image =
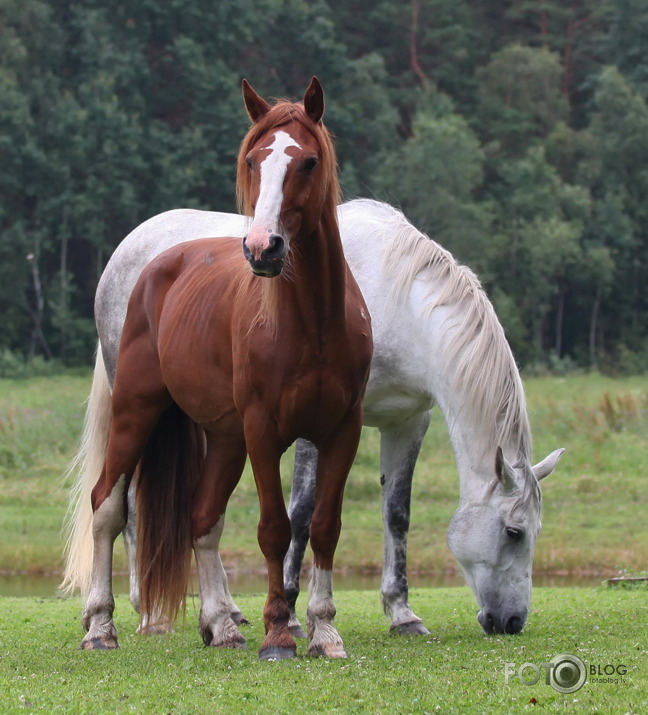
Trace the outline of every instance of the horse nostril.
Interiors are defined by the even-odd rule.
[[[495,621],[493,616],[491,612],[485,611],[480,611],[478,615],[478,621],[482,627],[484,631],[488,634],[492,634],[495,630]]]
[[[264,250],[262,255],[264,259],[271,260],[283,257],[285,244],[283,237],[277,234],[273,234],[268,238],[269,247]]]
[[[242,247],[244,256],[248,261],[251,260],[252,256],[251,252],[248,246],[247,245],[247,236],[245,236],[242,241]]]
[[[506,623],[504,630],[506,634],[515,634],[520,633],[524,625],[524,621],[520,616],[514,615],[509,618]]]

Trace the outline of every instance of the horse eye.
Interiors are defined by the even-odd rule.
[[[511,527],[506,527],[506,532],[508,537],[514,541],[517,542],[521,541],[524,536],[524,532],[519,529]]]
[[[247,166],[251,171],[253,168],[253,162],[251,158],[246,158],[245,161],[247,165]]]
[[[316,157],[312,157],[305,160],[303,164],[303,168],[304,172],[308,173],[312,173],[317,165],[318,161]]]

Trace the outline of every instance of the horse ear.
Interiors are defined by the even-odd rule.
[[[534,466],[532,467],[532,471],[538,482],[548,476],[552,473],[565,450],[563,447],[554,451],[543,460]]]
[[[323,88],[317,77],[313,75],[311,82],[304,95],[303,103],[307,114],[314,123],[321,123],[325,108]]]
[[[242,84],[242,92],[245,105],[247,112],[253,123],[257,122],[272,108],[263,98],[259,96],[246,79],[243,79]]]
[[[495,466],[495,472],[498,480],[506,493],[518,490],[516,475],[514,469],[508,462],[504,456],[501,447],[498,446],[496,451]]]

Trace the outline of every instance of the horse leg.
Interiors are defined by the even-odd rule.
[[[268,576],[268,594],[263,614],[266,635],[259,651],[259,659],[264,660],[276,660],[296,657],[296,643],[288,628],[290,612],[286,599],[283,578],[283,564],[290,542],[290,522],[287,514],[281,486],[280,463],[281,451],[278,447],[277,435],[271,433],[269,426],[270,422],[263,412],[253,416],[248,413],[245,420],[245,437],[257,488],[260,506],[260,517],[257,534],[259,544],[266,561]]]
[[[121,410],[113,415],[105,466],[92,494],[93,514],[93,539],[94,543],[91,587],[85,604],[82,621],[86,634],[80,646],[84,649],[112,649],[118,647],[117,634],[113,621],[114,601],[112,587],[112,562],[114,541],[126,525],[126,509],[127,491],[134,471],[162,408],[158,402],[150,402],[145,406],[141,403],[138,410]]]
[[[131,482],[128,494],[128,516],[123,535],[129,570],[129,591],[131,603],[134,609],[142,617],[136,633],[142,634],[153,635],[170,633],[174,631],[173,624],[162,616],[154,613],[152,617],[140,611],[140,598],[139,577],[137,563],[137,535],[136,490],[137,474]],[[227,579],[217,546],[213,558],[213,568],[215,572],[215,582],[221,584],[224,593],[223,597],[230,603],[231,615],[232,620],[238,625],[245,625],[249,623],[233,600],[229,591]]]
[[[108,487],[108,496],[93,513],[92,528],[94,546],[91,579],[91,587],[86,600],[82,618],[82,624],[86,634],[81,643],[81,649],[113,649],[118,647],[117,634],[113,621],[114,601],[112,590],[112,553],[114,541],[126,522],[123,512],[127,476],[123,472],[114,483]],[[105,467],[95,489],[105,487],[108,481]]]
[[[227,435],[227,439],[217,438],[213,433],[206,433],[207,449],[202,474],[193,496],[194,506],[192,517],[192,525],[194,540],[194,552],[197,566],[201,599],[199,627],[205,645],[217,647],[245,647],[245,639],[237,628],[238,624],[247,622],[233,601],[229,592],[226,576],[219,553],[219,544],[224,526],[225,510],[232,492],[239,480],[245,463],[246,455],[245,442],[241,439]]]
[[[117,375],[112,396],[112,417],[104,467],[91,496],[92,507],[93,557],[90,590],[85,604],[82,621],[86,634],[80,646],[84,649],[110,649],[118,647],[116,630],[112,618],[114,603],[112,587],[112,562],[114,541],[126,525],[127,494],[133,474],[161,414],[169,402],[169,396],[164,388],[154,347],[140,340],[125,341],[120,358],[128,368]]]
[[[344,487],[357,450],[362,425],[361,412],[350,415],[335,436],[320,446],[316,482],[316,500],[310,528],[310,537],[314,558],[309,589],[309,601],[307,609],[307,623],[309,639],[308,654],[339,658],[346,657],[343,642],[333,623],[336,611],[332,596],[332,575],[333,559],[341,528],[341,513]]]
[[[384,562],[382,582],[382,602],[386,615],[391,617],[391,631],[403,635],[426,635],[430,633],[420,619],[410,608],[408,600],[407,565],[407,540],[410,520],[411,492],[413,473],[423,439],[430,421],[430,413],[426,412],[406,422],[381,430],[381,476],[383,508],[384,545]]]
[[[296,603],[300,590],[300,574],[306,547],[309,537],[309,529],[315,503],[315,483],[318,455],[317,448],[306,440],[301,439],[297,441],[292,486],[288,511],[291,524],[292,539],[284,563],[284,583],[287,601],[290,608],[289,630],[294,637],[299,638],[307,637],[296,615]]]
[[[136,507],[136,483],[137,477],[135,476],[131,481],[128,492],[127,499],[127,518],[125,528],[122,532],[129,571],[129,598],[134,609],[139,615],[140,611],[140,596],[139,581],[137,565],[137,540]]]

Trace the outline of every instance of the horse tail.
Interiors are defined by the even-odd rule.
[[[82,434],[78,449],[65,474],[65,480],[73,479],[70,501],[64,527],[65,541],[65,569],[60,591],[65,594],[71,594],[78,588],[84,596],[88,593],[90,586],[93,552],[91,492],[99,478],[104,465],[112,417],[111,391],[100,347],[98,345],[91,389],[87,404]]]
[[[197,483],[204,455],[204,432],[173,402],[162,415],[149,440],[141,461],[136,493],[137,507],[138,563],[142,613],[155,614],[158,619],[173,621],[184,604],[190,571],[192,539],[191,518],[193,490]]]

